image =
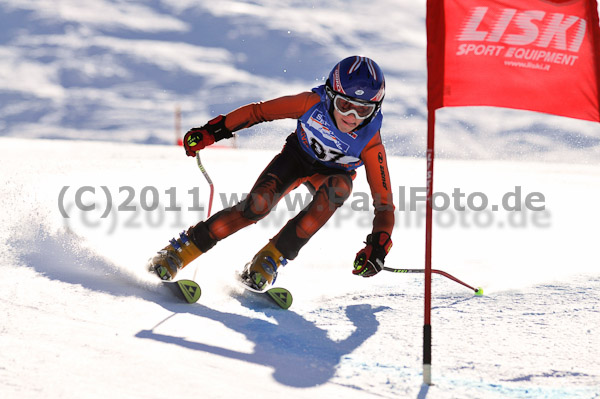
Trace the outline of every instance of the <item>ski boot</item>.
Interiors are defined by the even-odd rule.
[[[255,290],[262,292],[267,291],[274,282],[277,276],[277,270],[279,266],[286,265],[287,261],[273,243],[269,242],[266,246],[257,253],[251,262],[247,263],[241,275],[242,282]]]
[[[179,239],[171,239],[169,245],[160,251],[152,258],[148,262],[148,271],[156,273],[159,278],[163,280],[172,280],[176,275],[178,271],[186,266],[195,259],[202,254],[202,253],[193,242],[191,242],[186,232],[181,232]]]

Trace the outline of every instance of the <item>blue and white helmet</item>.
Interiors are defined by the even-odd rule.
[[[329,106],[331,105],[331,101],[336,94],[340,94],[360,101],[377,104],[377,109],[372,117],[378,113],[385,94],[385,80],[384,75],[380,67],[371,59],[367,57],[357,56],[351,56],[339,62],[332,70],[329,75],[326,85],[326,89],[328,93]]]

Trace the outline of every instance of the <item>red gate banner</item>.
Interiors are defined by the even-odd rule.
[[[447,106],[493,106],[535,111],[586,120],[600,122],[600,32],[596,0],[429,0],[427,15],[428,41],[428,102],[430,111]]]

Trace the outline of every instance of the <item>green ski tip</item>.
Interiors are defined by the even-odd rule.
[[[266,291],[266,292],[277,304],[279,306],[283,309],[288,309],[292,305],[293,299],[291,293],[286,289],[278,287],[274,287]]]
[[[201,295],[201,290],[199,285],[195,282],[191,280],[187,280],[177,280],[176,282],[185,298],[188,303],[193,303],[197,302]]]
[[[483,296],[483,288],[481,287],[477,287],[477,289],[475,291],[475,295],[478,296]]]

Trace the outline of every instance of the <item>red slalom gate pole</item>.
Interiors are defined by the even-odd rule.
[[[427,164],[426,171],[426,239],[424,280],[424,308],[423,347],[423,383],[427,385],[432,385],[431,373],[432,355],[432,339],[431,316],[431,292],[432,258],[432,218],[433,206],[432,208],[433,196],[434,151],[435,129],[435,109],[429,109],[428,114],[427,148],[426,159]]]

